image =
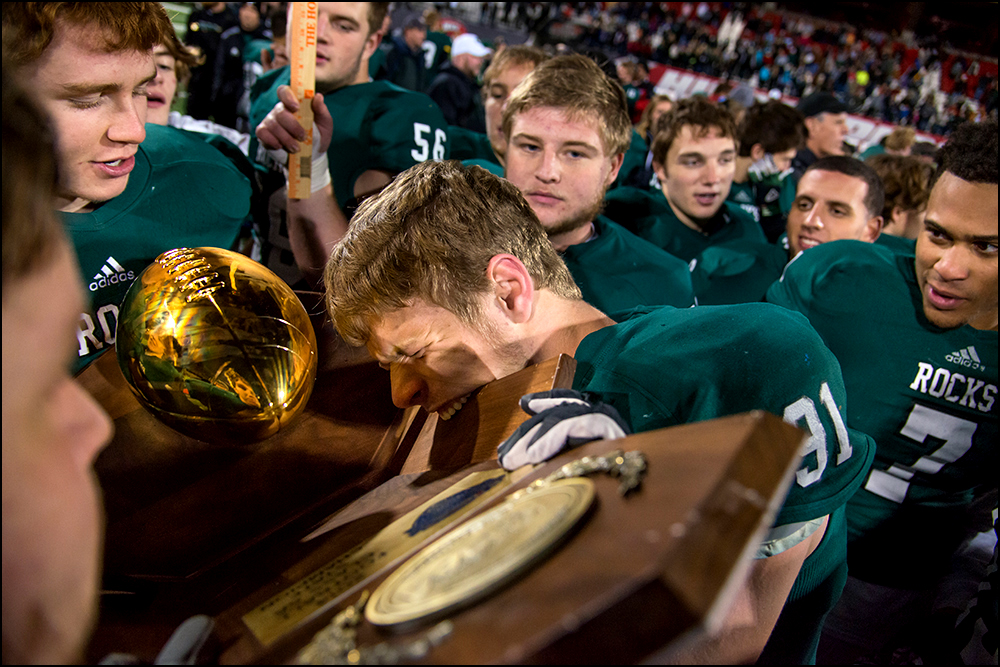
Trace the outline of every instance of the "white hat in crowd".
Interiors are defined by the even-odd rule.
[[[451,49],[451,55],[452,57],[467,53],[477,57],[483,57],[493,52],[491,48],[486,47],[475,34],[469,33],[464,33],[454,38]]]

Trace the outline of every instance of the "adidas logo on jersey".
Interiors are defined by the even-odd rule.
[[[949,362],[977,370],[986,370],[986,366],[982,364],[974,345],[968,347],[949,354],[944,358]]]
[[[90,291],[95,292],[99,289],[112,285],[123,283],[129,283],[135,279],[135,275],[133,271],[128,271],[113,258],[109,256],[99,272],[95,274],[89,286]]]
[[[764,198],[765,202],[770,203],[778,200],[780,196],[780,190],[772,188],[766,194]]]

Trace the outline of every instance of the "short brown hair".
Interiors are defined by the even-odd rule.
[[[879,154],[868,158],[865,162],[877,173],[883,184],[885,195],[883,209],[881,214],[887,224],[892,218],[892,211],[897,206],[904,211],[921,211],[926,207],[930,192],[929,184],[933,171],[932,166],[914,157],[885,154]]]
[[[774,154],[800,148],[805,144],[806,131],[804,119],[800,111],[777,100],[770,100],[764,103],[757,102],[747,110],[738,128],[739,152],[740,157],[749,157],[753,146],[757,144],[761,145],[765,153]]]
[[[386,2],[369,2],[368,12],[369,36],[377,31],[381,30],[385,17],[388,12],[390,3]]]
[[[2,72],[2,272],[3,288],[44,266],[51,257],[57,241],[63,237],[63,230],[53,210],[53,200],[57,179],[54,135],[43,113],[22,88],[14,80],[11,70],[4,61]]]
[[[672,144],[685,126],[691,126],[695,135],[701,137],[707,136],[712,129],[718,129],[723,137],[731,137],[737,144],[736,124],[731,112],[726,108],[700,95],[679,100],[668,113],[661,116],[657,124],[652,145],[653,160],[666,167],[666,157]]]
[[[521,65],[530,63],[535,67],[551,57],[538,47],[523,45],[514,45],[506,48],[495,54],[489,65],[483,73],[482,78],[482,93],[484,97],[488,94],[488,90],[494,79],[502,74],[508,67]]]
[[[593,60],[578,54],[553,57],[539,64],[512,93],[504,112],[502,125],[504,134],[509,140],[515,116],[538,107],[549,107],[565,110],[571,117],[596,116],[604,150],[609,155],[624,153],[630,145],[632,130],[625,93],[621,85],[605,74]]]
[[[182,83],[186,81],[190,75],[191,67],[204,62],[205,58],[204,55],[200,57],[196,55],[183,44],[177,37],[175,31],[171,28],[169,37],[161,44],[175,60],[175,74],[178,82]]]
[[[35,62],[51,44],[58,22],[63,21],[73,25],[94,26],[105,41],[106,52],[129,51],[151,51],[157,43],[166,43],[173,31],[169,17],[160,2],[126,2],[118,3],[96,2],[26,2],[22,3],[3,3],[3,53],[7,62],[16,68]]]
[[[883,184],[878,174],[871,166],[851,156],[837,155],[839,156],[828,156],[818,159],[807,167],[804,174],[815,171],[823,171],[837,173],[861,180],[866,186],[866,192],[863,202],[869,217],[881,216],[885,205],[885,193]]]
[[[515,186],[481,168],[463,166],[457,161],[438,162],[428,161],[407,169],[381,192],[365,200],[354,215],[347,233],[335,246],[324,272],[328,309],[340,334],[351,344],[363,344],[371,335],[371,327],[378,318],[405,306],[418,297],[446,309],[471,326],[481,325],[478,296],[492,289],[486,272],[492,256],[507,253],[515,256],[525,265],[538,289],[547,289],[566,298],[581,299],[580,292],[563,262],[555,252],[535,214]]]

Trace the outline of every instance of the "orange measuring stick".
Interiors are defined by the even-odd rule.
[[[311,194],[311,175],[313,136],[312,132],[313,122],[312,100],[315,92],[315,75],[318,3],[312,2],[290,2],[289,7],[289,21],[287,34],[290,53],[291,87],[299,103],[299,109],[295,116],[306,132],[305,140],[299,142],[301,150],[289,156],[288,197],[296,199],[308,199]]]

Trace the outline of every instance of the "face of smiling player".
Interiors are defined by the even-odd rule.
[[[805,173],[798,184],[796,198],[788,215],[787,230],[790,257],[794,257],[798,252],[829,241],[850,239],[873,242],[878,238],[882,224],[881,216],[870,214],[865,203],[868,187],[863,179],[838,172],[814,169]]]
[[[701,232],[703,222],[712,219],[719,211],[728,196],[735,174],[736,147],[734,138],[723,136],[719,128],[711,127],[703,137],[699,129],[687,124],[680,131],[669,147],[665,164],[654,163],[655,170],[671,208],[684,225]]]
[[[942,328],[954,328],[967,324],[977,329],[997,331],[998,324],[998,186],[994,184],[968,182],[945,171],[938,180],[931,193],[924,222],[924,229],[917,238],[915,268],[922,295],[924,313],[930,321]]]
[[[155,78],[153,50],[107,52],[104,46],[108,41],[92,27],[57,21],[52,42],[26,73],[56,130],[61,178],[61,191],[57,207],[65,211],[84,210],[92,204],[110,200],[123,192],[135,163],[135,154],[144,138],[147,107],[147,84]]]

